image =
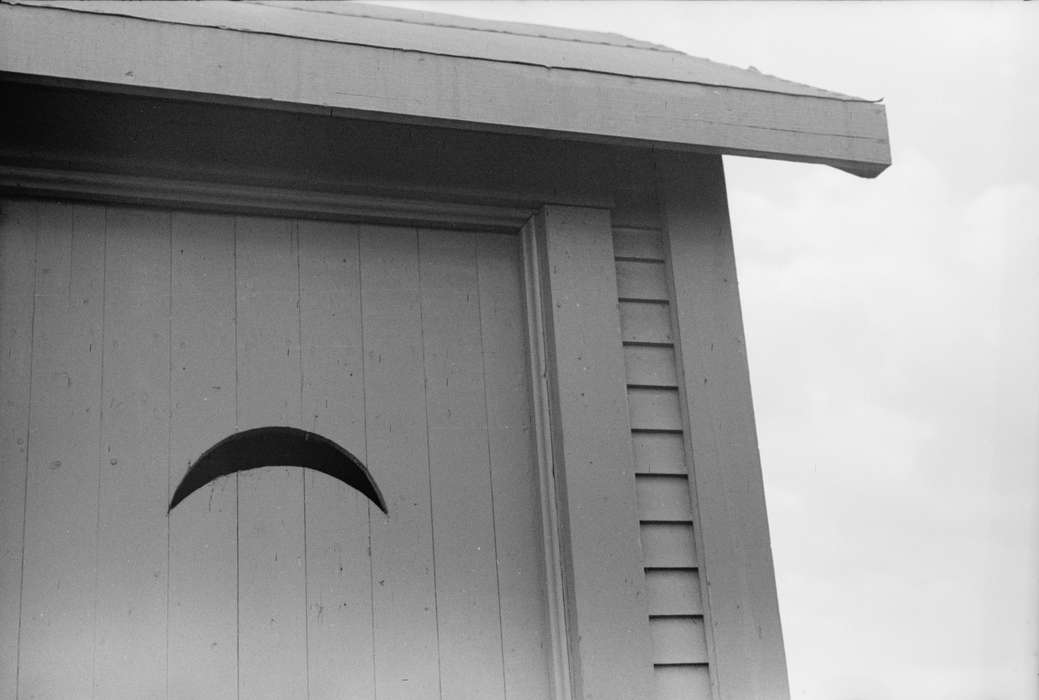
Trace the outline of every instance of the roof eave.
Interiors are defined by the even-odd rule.
[[[170,95],[397,121],[402,120],[480,130],[535,134],[548,137],[609,142],[827,164],[859,176],[875,177],[891,163],[884,106],[876,103],[568,69],[348,43],[342,43],[36,6],[2,5],[0,11],[0,71],[52,81],[92,84],[118,91]]]

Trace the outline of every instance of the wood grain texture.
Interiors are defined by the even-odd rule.
[[[102,369],[102,319],[105,265],[105,209],[49,203],[37,205],[39,221],[29,438],[24,561],[18,679],[18,695],[61,698],[91,697],[93,690],[93,665],[95,636],[93,603],[96,589]]]
[[[690,424],[687,435],[702,527],[703,570],[707,586],[712,670],[716,675],[719,698],[788,699],[789,694],[752,400],[721,158],[710,156],[681,156],[660,154],[658,164],[671,276],[675,300],[680,364],[684,381],[683,399]]]
[[[20,621],[23,544],[29,422],[37,226],[37,203],[23,200],[1,200],[0,205],[0,337],[3,343],[0,353],[0,698],[15,698],[17,691],[18,642]]]
[[[317,471],[305,471],[306,487],[306,535],[308,692],[310,698],[373,697],[374,689],[369,500],[360,492]],[[359,241],[356,225],[300,220],[300,323],[303,382],[302,410],[304,427],[331,439],[365,462],[364,364]]]
[[[626,343],[670,344],[673,340],[671,325],[671,310],[669,304],[653,303],[634,301],[621,301],[619,305],[622,340]]]
[[[389,516],[372,511],[373,602],[376,694],[380,698],[438,698],[440,682],[427,430],[417,232],[413,229],[361,226],[360,235],[362,278],[362,301],[364,313],[366,428],[369,468],[386,497]]]
[[[172,212],[172,293],[170,314],[171,392],[169,489],[172,494],[190,465],[207,449],[235,431],[236,364],[235,359],[235,234],[233,217],[180,212]],[[170,699],[191,700],[207,694],[236,698],[238,634],[237,480],[231,476],[206,485],[170,513],[169,576],[168,694]]]
[[[550,677],[551,636],[547,612],[548,608],[538,466],[534,445],[530,371],[527,360],[527,334],[523,290],[521,241],[514,235],[477,235],[477,257],[486,407],[494,509],[505,689],[507,699],[551,698]]]
[[[483,129],[556,134],[613,142],[688,147],[727,153],[826,163],[865,176],[876,176],[891,162],[884,105],[564,69],[545,71],[543,59],[530,65],[329,42],[110,16],[106,17],[36,7],[4,6],[0,15],[0,32],[9,39],[0,70],[165,91],[172,90],[310,108],[316,107],[375,118],[390,116],[424,122],[476,125]],[[175,64],[155,54],[154,46],[164,46],[181,57]],[[327,71],[330,65],[351,65],[350,71]]]
[[[170,321],[170,213],[112,207],[107,210],[102,407],[97,572],[96,634],[93,683],[97,696],[126,699],[163,695],[166,691],[166,653],[168,540],[166,508],[169,501]]]
[[[307,682],[307,627],[303,471],[294,467],[272,467],[238,473],[239,641],[239,696],[253,698],[305,697]],[[247,429],[270,425],[300,426],[302,383],[299,335],[299,294],[297,228],[292,220],[236,217],[238,429]]]
[[[577,671],[577,692],[583,697],[643,697],[650,693],[652,685],[644,578],[636,526],[637,514],[634,491],[634,474],[624,382],[624,363],[617,309],[616,271],[609,217],[605,210],[546,206],[537,222],[546,278],[543,302],[548,332],[549,369],[557,424],[554,437],[555,464],[563,495],[570,559],[571,613],[572,655]]]
[[[504,698],[503,653],[499,611],[496,541],[489,454],[475,235],[466,233],[419,231],[419,272],[421,287],[421,325],[424,361],[436,583],[436,602],[440,656],[440,693],[445,697]]]

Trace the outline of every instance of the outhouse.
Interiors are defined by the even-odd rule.
[[[789,697],[722,167],[724,153],[817,163],[872,178],[890,163],[884,106],[613,35],[340,3],[3,2],[0,8],[0,334],[0,698],[141,698],[748,699]],[[223,465],[179,492],[191,470],[215,461]],[[338,467],[316,455],[322,450],[345,459]]]

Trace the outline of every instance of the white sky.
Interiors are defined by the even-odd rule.
[[[401,5],[466,15],[617,32],[714,59],[853,95],[886,100],[895,164],[875,181],[861,179],[821,166],[726,158],[730,197],[781,609],[793,697],[816,700],[1034,700],[1039,697],[1039,180],[1039,12],[1032,4],[877,4],[397,2]]]

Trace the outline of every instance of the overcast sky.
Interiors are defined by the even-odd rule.
[[[895,164],[876,180],[865,180],[821,166],[729,158],[725,159],[782,618],[793,698],[819,700],[1034,700],[1039,697],[1039,202],[1039,8],[1030,4],[740,4],[403,2],[398,5],[476,16],[615,32],[835,91],[886,101]]]

